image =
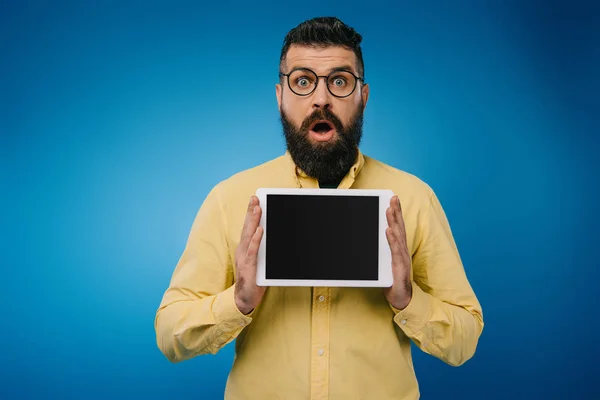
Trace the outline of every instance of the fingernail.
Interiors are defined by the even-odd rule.
[[[251,197],[249,203],[250,204],[252,204],[253,198],[254,197]]]

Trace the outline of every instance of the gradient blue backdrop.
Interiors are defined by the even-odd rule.
[[[371,86],[362,150],[367,154],[418,176],[434,187],[448,214],[469,278],[483,306],[486,326],[475,358],[456,369],[414,349],[414,360],[424,399],[600,399],[597,337],[599,328],[598,195],[599,14],[592,2],[514,1],[283,2],[268,4],[220,2],[108,1],[2,2],[0,9],[0,112],[2,197],[0,375],[0,398],[221,398],[234,353],[231,344],[215,356],[205,356],[175,365],[168,362],[155,346],[154,315],[184,245],[195,214],[212,185],[236,172],[278,156],[285,151],[274,97],[279,53],[285,33],[301,21],[319,15],[337,15],[362,33],[367,80]]]

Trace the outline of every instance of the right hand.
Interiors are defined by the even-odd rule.
[[[249,203],[239,245],[237,246],[235,254],[236,281],[235,294],[235,303],[239,310],[244,314],[249,314],[260,303],[267,287],[260,287],[256,285],[257,264],[257,258],[259,246],[263,235],[263,228],[259,226],[262,211],[257,196],[252,196]]]

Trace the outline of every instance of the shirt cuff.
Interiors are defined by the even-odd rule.
[[[249,315],[244,315],[238,308],[235,302],[235,284],[230,287],[216,296],[212,308],[213,314],[216,322],[224,332],[233,332],[251,323],[254,310]]]
[[[429,320],[432,313],[432,301],[429,295],[423,291],[420,287],[413,282],[412,285],[412,298],[408,305],[402,310],[397,309],[390,304],[390,306],[394,313],[394,321],[406,334],[416,334],[426,325]]]

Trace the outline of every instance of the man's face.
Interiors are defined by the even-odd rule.
[[[287,77],[283,77],[281,83],[276,85],[277,100],[288,149],[296,164],[309,175],[323,182],[337,181],[343,177],[355,161],[362,133],[362,117],[368,98],[368,86],[358,81],[354,90],[349,96],[342,98],[334,96],[328,89],[324,78],[319,78],[316,89],[310,95],[300,96],[290,90]],[[318,76],[327,76],[333,71],[341,69],[349,70],[356,76],[360,76],[354,52],[341,47],[316,48],[292,45],[289,50],[282,69],[286,74],[298,68],[313,70]],[[313,78],[303,80],[304,74],[295,74],[290,82],[297,92]],[[340,80],[333,75],[329,85],[335,91],[334,85],[343,85],[344,79]]]

